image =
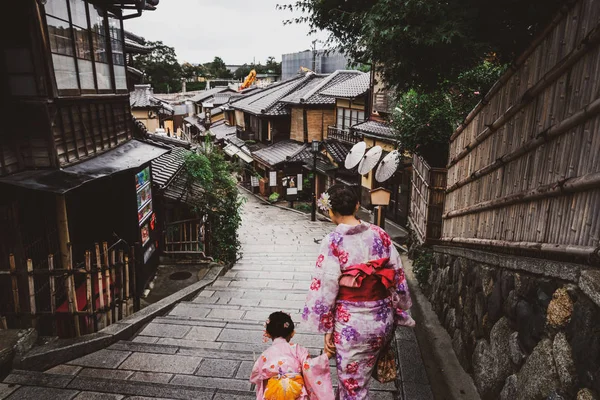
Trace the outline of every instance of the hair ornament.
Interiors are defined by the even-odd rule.
[[[322,210],[323,211],[327,211],[331,209],[330,195],[326,192],[323,192],[317,201],[318,208]]]
[[[290,325],[289,322],[285,322],[283,326],[285,327],[283,328],[287,328],[285,329],[289,328]]]

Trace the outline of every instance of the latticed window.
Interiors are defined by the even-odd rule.
[[[49,0],[45,6],[46,19],[57,87],[61,92],[79,90],[83,93],[111,92],[115,89],[125,91],[127,87],[122,23],[120,19],[113,16],[100,7],[82,0]]]

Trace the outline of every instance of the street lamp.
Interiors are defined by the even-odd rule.
[[[389,190],[380,187],[370,191],[371,205],[375,206],[374,215],[374,223],[379,226],[383,228],[385,227],[385,211],[384,207],[389,205],[391,196],[391,192]]]
[[[313,172],[312,181],[312,202],[311,217],[311,221],[316,221],[316,171],[316,167],[317,155],[319,152],[320,142],[316,140],[313,140],[311,146],[311,152],[313,155],[313,163],[312,174]]]

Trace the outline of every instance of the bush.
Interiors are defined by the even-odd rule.
[[[429,251],[424,251],[415,258],[413,262],[413,271],[421,287],[427,285],[433,263],[434,264],[433,253]]]
[[[209,232],[208,239],[209,255],[220,261],[227,263],[235,261],[241,246],[237,232],[241,222],[241,207],[244,201],[238,196],[237,183],[232,174],[231,165],[225,160],[222,150],[208,144],[201,148],[200,154],[191,153],[187,157],[184,164],[188,180],[188,185],[194,182],[199,184],[203,189],[202,194],[193,198],[195,212],[198,216],[205,217]]]
[[[307,213],[310,213],[312,210],[312,205],[304,203],[297,203],[294,208],[297,210]]]
[[[268,199],[270,201],[268,202],[274,203],[278,201],[280,196],[279,193],[275,192],[270,195]]]

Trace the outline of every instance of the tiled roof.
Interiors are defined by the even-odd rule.
[[[343,164],[350,149],[351,149],[351,145],[340,142],[336,140],[325,140],[324,145],[326,150],[337,164]]]
[[[188,181],[187,175],[183,169],[181,169],[161,192],[165,198],[187,204],[191,206],[196,205],[194,200],[203,195],[204,190],[197,182],[191,181],[193,182]]]
[[[141,85],[134,85],[134,91],[130,93],[130,102],[131,108],[157,108],[161,106],[162,102],[154,97],[152,88],[150,84],[145,84]]]
[[[253,153],[254,158],[270,166],[274,166],[282,162],[286,161],[288,157],[292,157],[303,150],[305,148],[309,147],[310,145],[297,142],[290,140],[286,140],[277,143]]]
[[[143,76],[145,74],[140,70],[130,66],[127,66],[127,71],[135,75],[139,76]]]
[[[322,92],[322,95],[327,96],[343,98],[354,98],[362,95],[366,93],[370,87],[370,73],[360,73],[360,75],[356,76],[351,79],[349,79],[331,86]]]
[[[368,121],[351,126],[351,130],[357,131],[364,134],[366,136],[370,136],[382,138],[387,139],[395,139],[395,131],[388,123],[375,121]]]
[[[290,157],[289,161],[301,161],[305,163],[305,168],[309,170],[313,170],[313,154],[310,145],[306,145],[298,152],[294,155]],[[337,167],[331,163],[327,157],[321,153],[317,153],[317,158],[316,165],[317,171],[324,173],[337,169]]]
[[[231,97],[234,93],[229,92],[227,93],[218,93],[213,96],[212,100],[213,101],[209,100],[206,102],[210,102],[215,106],[217,106],[222,105],[228,103]]]
[[[334,86],[352,79],[362,73],[358,71],[351,71],[339,70],[329,75],[320,75],[312,74],[308,76],[309,82],[301,88],[291,93],[280,101],[292,104],[335,104],[335,97],[323,96],[323,92]]]
[[[159,189],[165,187],[172,179],[182,167],[188,154],[192,154],[192,151],[177,147],[176,147],[169,152],[151,161],[152,169],[152,179],[154,183],[159,185]]]
[[[290,112],[285,108],[285,104],[280,102],[281,99],[302,85],[307,81],[308,77],[302,76],[297,76],[285,81],[275,83],[264,89],[252,93],[238,100],[231,104],[232,108],[236,109],[257,115],[285,115]]]
[[[212,125],[209,130],[216,138],[216,140],[220,140],[224,139],[229,135],[235,134],[236,132],[236,127],[234,126],[230,126],[225,124],[225,121],[219,121],[219,122]]]
[[[192,145],[188,141],[177,139],[179,138],[171,137],[162,134],[146,133],[144,140],[150,143],[173,149],[174,148],[178,148],[191,149]]]
[[[224,86],[225,87],[218,87],[211,89],[201,91],[191,98],[190,100],[196,103],[202,102],[220,93],[231,92],[233,95],[234,91],[228,87]]]
[[[201,132],[207,131],[203,124],[201,119],[196,116],[189,116],[184,118],[184,121],[194,126]]]
[[[137,53],[139,54],[148,53],[152,52],[155,47],[153,46],[146,46],[140,43],[130,39],[126,37],[124,40],[125,44],[125,52],[128,53]]]

